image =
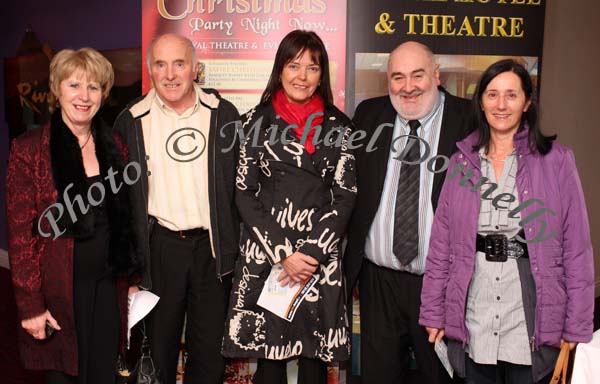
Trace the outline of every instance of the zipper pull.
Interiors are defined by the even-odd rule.
[[[530,339],[531,352],[534,352],[535,350],[535,336],[532,336]]]

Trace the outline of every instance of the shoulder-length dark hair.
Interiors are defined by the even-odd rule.
[[[319,94],[323,99],[325,103],[333,104],[329,67],[329,62],[327,52],[323,42],[319,36],[313,31],[295,30],[286,35],[281,42],[278,48],[270,77],[265,90],[261,97],[261,103],[269,101],[274,94],[281,88],[280,77],[285,65],[303,53],[307,50],[310,52],[312,60],[320,66],[321,70],[321,74],[320,83],[315,92]]]
[[[484,147],[488,150],[490,139],[490,128],[484,112],[482,110],[482,97],[489,83],[498,75],[505,72],[513,72],[520,78],[522,87],[527,100],[531,102],[529,108],[522,115],[519,131],[523,130],[526,122],[529,127],[528,143],[530,148],[533,152],[537,152],[543,155],[547,154],[552,148],[552,141],[556,139],[556,135],[548,136],[543,135],[540,128],[538,114],[539,116],[538,101],[534,85],[529,74],[523,65],[512,59],[506,59],[497,62],[488,67],[482,75],[473,98],[473,119],[474,127],[479,130],[480,134],[478,143],[474,146],[474,150]]]

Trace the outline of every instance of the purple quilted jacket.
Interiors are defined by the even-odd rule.
[[[528,245],[532,273],[536,288],[534,345],[559,345],[561,338],[573,342],[587,342],[592,339],[593,327],[594,283],[593,254],[585,202],[572,151],[555,142],[550,152],[544,157],[529,150],[527,139],[528,130],[524,130],[515,135],[514,144],[518,158],[517,185],[521,219]],[[465,323],[465,313],[467,294],[474,269],[475,246],[481,195],[477,188],[471,189],[481,178],[479,155],[472,148],[478,138],[478,133],[474,132],[458,144],[459,151],[452,156],[434,220],[422,291],[419,323],[424,326],[444,329],[447,337],[469,344],[469,335]],[[507,202],[500,201],[504,207]]]

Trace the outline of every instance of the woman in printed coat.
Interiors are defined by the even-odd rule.
[[[594,294],[593,255],[585,202],[572,151],[542,134],[539,127],[535,90],[527,70],[514,60],[504,60],[491,65],[483,74],[473,100],[478,129],[457,145],[460,150],[452,158],[434,220],[423,288],[419,323],[427,328],[430,343],[448,336],[449,358],[457,373],[469,383],[547,383],[554,366],[561,343],[568,342],[571,349],[579,342],[587,342],[592,339]]]
[[[346,360],[349,355],[349,330],[345,307],[346,300],[339,253],[339,246],[352,210],[356,193],[354,157],[347,145],[352,122],[332,104],[327,52],[321,40],[314,32],[294,31],[285,36],[278,49],[272,73],[261,103],[244,116],[243,125],[247,140],[241,146],[236,185],[236,201],[243,223],[240,258],[237,262],[222,353],[228,357],[246,357],[259,358],[254,383],[286,383],[286,359],[299,357],[299,383],[326,383],[326,362]],[[314,275],[317,281],[297,310],[290,323],[256,304],[271,270],[275,266],[283,268],[279,278],[282,284],[302,284]]]

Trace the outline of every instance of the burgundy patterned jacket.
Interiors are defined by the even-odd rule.
[[[49,206],[59,201],[59,194],[54,180],[65,178],[63,171],[67,174],[82,170],[82,162],[78,168],[77,161],[71,162],[52,160],[51,133],[55,132],[56,113],[53,121],[42,128],[27,132],[13,141],[11,149],[7,174],[7,207],[9,256],[15,296],[20,320],[26,319],[42,314],[47,308],[62,328],[46,340],[37,341],[19,325],[19,347],[23,364],[27,369],[58,370],[74,376],[78,373],[78,351],[73,309],[73,259],[74,239],[65,234],[54,239],[54,235],[43,238],[38,232],[38,219]],[[118,137],[112,137],[109,127],[100,121],[94,121],[94,138],[101,171],[113,164],[113,160],[122,156],[126,159],[126,152]],[[126,318],[128,280],[124,272],[118,280],[119,303],[121,318],[121,352],[123,352]],[[121,192],[113,196],[107,188],[106,199],[117,200]],[[42,231],[52,232],[47,220],[43,220]],[[81,158],[78,144],[74,151]],[[114,220],[109,219],[109,225],[114,227]]]

